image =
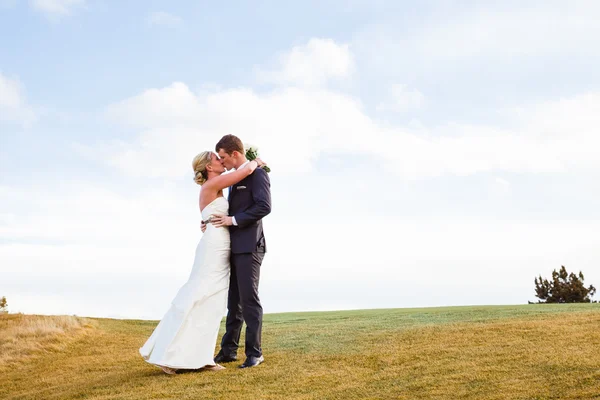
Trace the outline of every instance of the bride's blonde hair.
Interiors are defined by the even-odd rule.
[[[206,168],[209,163],[210,165],[212,152],[210,151],[205,151],[195,156],[192,162],[192,167],[195,175],[194,180],[198,185],[203,185],[208,178],[208,176]]]

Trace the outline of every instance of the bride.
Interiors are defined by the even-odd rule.
[[[224,175],[225,169],[217,155],[209,150],[196,155],[192,163],[196,183],[202,186],[199,197],[199,205],[203,222],[208,223],[206,231],[197,245],[194,262],[188,281],[182,286],[172,302],[171,306],[147,341],[139,351],[146,361],[159,367],[167,374],[173,374],[179,369],[195,369],[218,370],[225,369],[213,361],[215,346],[221,321],[226,309],[230,270],[230,235],[227,227],[214,227],[210,222],[212,215],[228,215],[229,203],[223,196],[223,189],[231,186],[252,174],[257,167],[265,164],[259,159],[250,162],[240,169]]]

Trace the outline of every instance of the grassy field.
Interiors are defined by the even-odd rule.
[[[63,326],[46,332],[18,328],[31,323],[35,316],[0,316],[0,352],[11,348],[11,357],[0,358],[0,399],[393,399],[600,399],[600,304],[582,305],[542,305],[401,309],[312,313],[275,314],[265,315],[263,341],[266,362],[257,368],[242,370],[235,368],[240,363],[226,364],[227,369],[219,372],[190,372],[169,376],[143,361],[137,352],[157,323],[152,321],[96,319],[63,320]]]

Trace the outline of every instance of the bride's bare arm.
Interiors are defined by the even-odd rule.
[[[242,168],[230,173],[221,175],[214,178],[210,179],[204,183],[204,186],[210,188],[208,189],[219,191],[226,188],[230,187],[234,184],[239,182],[248,176],[252,174],[259,164],[257,161],[251,161]]]

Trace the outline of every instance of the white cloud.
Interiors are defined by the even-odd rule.
[[[135,176],[140,173],[139,166],[166,176],[178,176],[187,171],[189,162],[197,152],[211,148],[222,135],[234,132],[245,141],[260,146],[262,154],[268,157],[270,165],[277,166],[278,173],[298,173],[311,170],[311,161],[322,151],[340,147],[340,141],[361,141],[364,133],[373,130],[372,123],[360,110],[361,106],[358,101],[332,91],[288,88],[263,95],[258,94],[249,89],[227,89],[214,93],[194,94],[181,82],[162,89],[153,89],[109,107],[108,113],[111,118],[141,130],[140,138],[133,143],[113,143],[107,159],[114,165],[118,165],[126,172]],[[289,148],[294,148],[294,157],[289,157]],[[148,167],[148,160],[153,160],[152,166]]]
[[[162,11],[157,11],[149,14],[147,18],[147,22],[151,25],[164,26],[172,26],[170,27],[177,26],[183,24],[183,20],[181,17]]]
[[[264,221],[269,249],[261,271],[261,294],[266,312],[344,308],[523,303],[533,297],[532,277],[546,274],[563,264],[570,269],[583,269],[588,283],[596,283],[600,276],[594,268],[598,261],[596,233],[600,227],[598,221],[527,221],[480,218],[406,220],[390,214],[383,217],[374,217],[368,208],[380,203],[376,197],[365,203],[360,215],[369,222],[358,224],[351,219],[323,219],[311,214],[326,202],[307,182],[302,185],[308,192],[293,213],[281,213],[285,188],[275,184],[276,211]],[[0,261],[3,267],[3,289],[14,311],[142,318],[160,318],[179,287],[188,276],[199,236],[197,200],[198,187],[191,183],[183,188],[167,185],[134,192],[130,188],[122,193],[97,187],[91,182],[67,182],[58,193],[40,185],[26,188],[0,187],[0,208],[16,214],[0,216]],[[44,208],[36,207],[38,197],[44,193]],[[495,278],[487,283],[481,280],[482,276]],[[357,290],[364,294],[356,299]]]
[[[497,128],[493,126],[452,123],[433,127],[394,126],[374,120],[367,115],[359,101],[347,95],[326,89],[289,87],[259,94],[250,89],[226,89],[212,93],[195,94],[182,82],[162,89],[153,89],[109,107],[109,115],[117,121],[127,124],[140,131],[139,139],[130,143],[112,143],[107,150],[106,160],[132,175],[179,176],[188,169],[188,161],[199,151],[208,148],[223,134],[232,133],[260,146],[264,157],[283,174],[310,171],[317,156],[324,153],[364,155],[378,159],[386,169],[405,179],[418,179],[440,176],[466,176],[484,172],[502,171],[531,173],[579,171],[585,170],[600,171],[600,160],[593,149],[600,148],[600,138],[595,134],[600,128],[600,120],[595,110],[600,109],[600,94],[588,94],[524,107],[512,116],[513,128]],[[290,143],[294,143],[294,157],[289,156]]]
[[[362,155],[377,159],[385,169],[404,179],[411,180],[442,176],[464,176],[489,172],[541,173],[545,172],[600,171],[600,160],[593,149],[600,148],[600,138],[596,133],[600,128],[600,93],[591,93],[525,105],[503,113],[508,127],[500,128],[493,125],[452,122],[434,126],[417,123],[398,125],[371,118],[366,112],[359,99],[326,87],[296,85],[297,79],[280,79],[283,85],[269,92],[259,93],[250,88],[222,89],[194,93],[181,81],[161,89],[151,89],[109,107],[107,112],[110,118],[139,132],[138,140],[105,144],[102,159],[133,176],[148,175],[152,176],[175,177],[187,172],[189,161],[197,152],[208,149],[224,134],[232,133],[260,146],[263,156],[282,174],[301,174],[312,170],[320,154]],[[331,40],[313,39],[306,47],[292,49],[284,59],[279,77],[300,77],[288,71],[289,60],[299,58],[305,61],[320,60],[309,49],[332,46],[341,49]],[[421,106],[425,98],[418,90],[408,90],[404,85],[396,85],[392,87],[393,103],[381,106],[404,110]],[[322,78],[329,75],[316,67],[307,69],[300,80],[309,83],[323,82]],[[354,57],[344,46],[345,59],[350,60]],[[289,157],[290,142],[293,146],[295,156]]]
[[[44,13],[47,17],[55,20],[60,18],[66,16],[72,15],[75,9],[85,4],[85,0],[30,0],[31,6],[37,11]]]
[[[511,185],[509,181],[503,178],[496,177],[490,185],[489,187],[490,195],[498,197],[505,197],[511,193]]]
[[[257,69],[257,75],[260,81],[286,85],[293,85],[316,86],[321,85],[331,80],[337,80],[349,78],[354,70],[354,60],[348,44],[339,44],[330,39],[311,38],[307,44],[293,47],[291,50],[280,55],[274,69],[269,70]]]
[[[35,121],[36,115],[32,108],[28,105],[25,97],[24,88],[20,81],[15,78],[12,79],[4,75],[0,71],[0,121],[16,122],[25,126],[29,125]]]
[[[391,111],[400,113],[419,109],[425,104],[425,96],[419,91],[415,89],[411,90],[407,88],[405,84],[393,84],[390,88],[390,100],[385,102],[380,103],[377,107],[377,111]]]

